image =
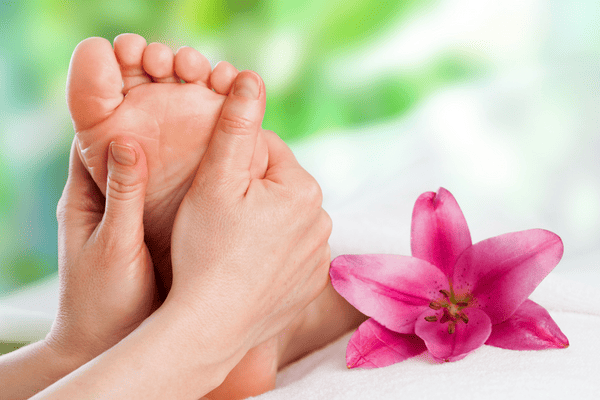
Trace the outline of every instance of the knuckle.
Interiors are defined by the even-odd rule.
[[[329,270],[330,264],[329,251],[328,247],[326,252],[325,250],[322,260],[318,265],[317,271],[314,275],[315,280],[318,281],[314,285],[314,293],[315,297],[324,291],[327,287],[329,283]]]
[[[107,195],[118,200],[128,200],[133,198],[137,196],[141,190],[142,186],[142,182],[129,182],[125,179],[119,179],[109,175],[107,186],[108,186]]]
[[[327,241],[330,236],[332,232],[333,226],[333,222],[331,218],[328,213],[323,210],[320,218],[322,222],[321,222],[323,226],[322,229],[323,235],[327,237]]]
[[[254,126],[254,121],[243,116],[231,114],[227,114],[221,116],[219,123],[220,124],[219,129],[225,133],[232,134],[241,134],[239,135],[247,134],[247,132],[252,130]]]
[[[320,261],[319,268],[322,269],[328,270],[329,269],[330,261],[331,261],[330,254],[331,256],[330,245],[326,242],[320,247],[319,251],[320,257]]]
[[[300,200],[304,203],[306,203],[310,206],[315,207],[321,207],[323,196],[321,188],[319,184],[312,177],[309,179],[299,188],[300,194]]]
[[[319,294],[326,290],[330,282],[329,267],[330,264],[329,261],[323,264],[323,277],[318,288],[319,292]]]

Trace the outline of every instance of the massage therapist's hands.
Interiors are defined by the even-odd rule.
[[[113,347],[37,395],[36,399],[91,398],[131,399],[197,399],[219,386],[248,350],[282,331],[327,285],[330,252],[327,242],[331,229],[331,220],[321,207],[321,192],[316,182],[297,162],[288,147],[273,133],[266,132],[269,160],[263,179],[250,179],[250,166],[265,106],[264,85],[255,73],[243,72],[237,76],[233,91],[225,101],[217,126],[193,182],[178,211],[172,233],[173,284],[165,302],[136,329]],[[258,88],[247,84],[246,79],[254,80]]]
[[[144,240],[143,215],[144,199],[147,181],[147,168],[144,152],[134,140],[120,137],[108,147],[108,176],[105,200],[80,160],[75,139],[71,150],[69,176],[57,209],[60,293],[58,314],[46,341],[61,354],[77,354],[86,358],[86,362],[110,348],[136,328],[156,307],[155,299],[156,289],[152,262]]]
[[[70,155],[69,176],[57,209],[59,253],[59,278],[60,282],[59,309],[51,331],[44,340],[27,346],[0,358],[0,399],[27,398],[83,365],[114,345],[136,328],[156,307],[154,274],[149,254],[144,242],[144,233],[142,221],[147,174],[146,159],[140,146],[132,140],[118,138],[109,149],[106,200],[81,162],[77,150],[77,138],[73,143]],[[123,164],[117,163],[114,153]],[[118,150],[125,150],[120,158]]]
[[[167,301],[189,309],[197,317],[194,329],[201,332],[209,329],[219,332],[219,341],[229,348],[245,347],[245,351],[282,331],[310,301],[317,297],[327,284],[330,253],[327,241],[331,232],[331,220],[321,206],[322,197],[319,185],[299,164],[286,144],[273,132],[263,131],[269,149],[269,160],[263,179],[251,179],[250,168],[265,106],[264,85],[256,73],[245,71],[238,75],[231,94],[227,99],[207,150],[191,187],[182,202],[175,220],[172,235],[173,284]],[[210,327],[204,324],[205,319],[211,321]]]

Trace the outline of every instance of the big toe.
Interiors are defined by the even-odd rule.
[[[112,47],[108,40],[98,37],[94,37],[83,40],[75,49],[71,59],[67,81],[67,102],[76,132],[92,127],[110,115],[123,100],[122,87],[122,78],[119,65]]]

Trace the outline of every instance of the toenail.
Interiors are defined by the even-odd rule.
[[[110,146],[111,152],[116,162],[123,165],[127,166],[131,166],[136,164],[137,160],[136,152],[132,147],[124,145],[117,144],[113,142]]]
[[[234,95],[253,99],[258,99],[260,92],[259,77],[254,73],[247,73],[240,78],[236,79],[234,87]]]

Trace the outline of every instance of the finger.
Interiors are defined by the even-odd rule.
[[[67,181],[57,208],[57,218],[60,223],[77,223],[83,225],[88,223],[88,216],[93,216],[97,214],[102,214],[104,210],[104,198],[81,160],[79,153],[79,143],[76,137],[72,144],[69,162],[69,169]],[[99,223],[99,218],[95,223]]]
[[[262,134],[266,142],[269,154],[268,165],[269,169],[280,164],[295,164],[299,165],[293,153],[289,147],[275,132],[268,130],[263,130]]]
[[[239,184],[240,190],[246,191],[250,178],[250,170],[258,135],[263,119],[265,108],[265,92],[263,80],[255,73],[251,71],[242,71],[236,78],[231,92],[226,99],[207,150],[200,167],[197,175],[203,175],[202,179],[205,181],[214,178],[224,178],[235,184]]]
[[[80,158],[78,149],[79,145],[76,138],[72,144],[70,155],[68,179],[57,207],[58,237],[59,254],[69,254],[71,248],[80,249],[89,238],[91,234],[101,220],[104,210],[104,197],[92,179]]]
[[[313,179],[311,175],[299,164],[290,148],[287,145],[276,133],[266,130],[262,130],[262,136],[267,144],[268,158],[268,164],[264,179],[270,181],[281,184],[288,181],[295,188],[298,183]]]
[[[145,154],[138,143],[130,139],[120,137],[114,140],[110,145],[108,151],[108,173],[105,211],[100,230],[112,237],[130,237],[134,234],[143,234],[143,219],[144,201],[148,176]]]

